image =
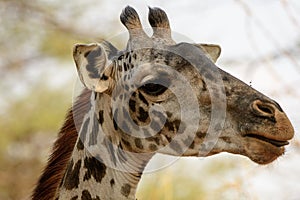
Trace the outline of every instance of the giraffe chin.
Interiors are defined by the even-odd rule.
[[[272,162],[284,154],[285,150],[284,146],[277,146],[269,142],[253,137],[245,137],[245,151],[243,154],[255,162],[262,165],[268,164]]]

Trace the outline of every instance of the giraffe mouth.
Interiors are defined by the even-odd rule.
[[[273,145],[277,147],[282,147],[287,145],[290,143],[287,141],[282,141],[266,138],[266,137],[254,134],[248,134],[244,136],[247,137],[248,137],[257,139],[268,143]]]

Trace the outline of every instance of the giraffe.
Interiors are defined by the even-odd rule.
[[[53,152],[32,196],[33,200],[50,199],[89,199],[93,200],[108,199],[135,199],[136,190],[146,165],[157,152],[175,156],[209,156],[223,152],[244,155],[259,164],[268,164],[284,154],[285,147],[293,137],[294,129],[288,118],[278,103],[222,70],[215,65],[221,51],[219,45],[176,43],[172,38],[169,21],[165,12],[159,8],[149,8],[148,20],[154,32],[150,38],[144,31],[137,13],[132,7],[128,6],[122,12],[120,18],[129,33],[129,39],[125,50],[119,50],[107,41],[89,44],[78,44],[74,46],[73,55],[79,77],[84,87],[73,106],[69,111],[53,148]],[[214,124],[211,130],[210,124]]]

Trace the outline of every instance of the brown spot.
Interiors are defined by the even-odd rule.
[[[72,197],[71,200],[77,200],[78,198],[77,194],[76,196]]]
[[[165,136],[169,143],[172,141],[172,137],[168,135],[165,135]]]
[[[232,144],[231,139],[232,138],[228,137],[223,136],[225,137],[220,137],[220,139],[221,139],[227,143],[230,144],[231,142]]]
[[[84,149],[84,145],[81,140],[81,139],[80,137],[77,143],[77,149],[79,150],[83,150]]]
[[[101,78],[101,80],[108,80],[108,75],[107,77],[104,73]]]
[[[130,99],[129,102],[129,107],[132,112],[135,112],[136,110],[136,101],[132,99]]]
[[[207,135],[205,134],[207,133],[203,132],[200,131],[196,133],[196,136],[201,139],[205,137]]]
[[[149,117],[149,115],[147,111],[146,111],[141,107],[139,107],[139,113],[138,120],[142,122],[146,122],[146,121]]]
[[[178,131],[180,126],[182,123],[182,127],[185,127],[183,125],[183,123],[180,122],[182,121],[178,120],[174,120],[174,122],[173,123],[177,131]],[[184,129],[186,128],[183,128]]]
[[[172,117],[172,113],[168,111],[166,111],[167,117],[170,118]]]
[[[207,86],[204,80],[202,80],[202,91],[207,91]]]
[[[151,151],[156,151],[157,150],[157,146],[155,144],[151,144],[150,143],[149,148]]]
[[[140,138],[135,138],[134,142],[135,142],[136,147],[140,149],[143,149],[143,146]]]
[[[195,145],[195,144],[193,140],[189,147],[190,149],[194,149]]]
[[[154,141],[158,146],[160,144],[160,140],[159,137],[155,136],[150,137],[146,138],[147,141]]]
[[[141,93],[138,93],[138,96],[141,101],[145,104],[146,104],[147,107],[149,104],[148,102],[145,98]]]
[[[174,127],[172,122],[171,124],[171,122],[167,120],[165,124],[165,128],[166,126],[170,132],[171,131],[174,132]]]
[[[114,128],[117,132],[118,128],[118,123],[117,125],[118,119],[118,108],[116,108],[113,115],[113,122]]]
[[[105,111],[101,110],[99,112],[99,119],[98,119],[101,126],[103,124],[104,120],[104,112]]]
[[[74,162],[72,159],[67,169],[64,182],[64,186],[67,190],[71,190],[75,188],[78,188],[79,182],[79,173],[81,165],[81,160],[78,160],[74,167]]]
[[[117,131],[118,130],[118,126],[114,118],[113,119],[113,125],[115,130]]]
[[[90,191],[84,190],[82,192],[81,200],[100,200],[99,196],[97,196],[94,198],[92,198],[91,194],[88,192]]]
[[[86,157],[84,161],[84,166],[87,170],[84,177],[84,181],[87,180],[88,180],[92,177],[98,182],[100,183],[103,177],[105,176],[106,172],[106,166],[104,164],[94,157]]]
[[[112,188],[113,187],[115,183],[114,179],[113,178],[110,180],[110,184]]]
[[[228,82],[229,80],[230,79],[226,76],[223,76],[222,79],[223,81]]]
[[[135,61],[137,57],[137,56],[134,52],[132,55],[132,56]]]
[[[130,193],[131,187],[129,184],[124,184],[121,189],[121,194],[125,196],[126,197],[128,197]]]
[[[129,143],[126,139],[125,141],[122,137],[122,142],[126,147],[130,147],[131,146],[130,141]]]
[[[158,137],[154,137],[154,140],[157,145],[159,145],[160,141]]]
[[[231,91],[229,89],[225,88],[225,92],[227,97],[231,96]]]
[[[186,128],[186,125],[179,120],[175,120],[171,122],[167,120],[165,124],[165,125],[168,129],[170,131],[175,132],[173,131],[177,131],[179,130],[179,126],[181,128],[179,133],[183,133]]]

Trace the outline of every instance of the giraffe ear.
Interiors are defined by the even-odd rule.
[[[102,45],[95,43],[90,44],[76,44],[73,49],[73,57],[76,65],[77,71],[81,81],[85,87],[91,90],[102,93],[106,91],[109,87],[111,81],[110,77],[106,76],[104,72],[107,70],[108,61],[108,57],[106,51]]]
[[[201,48],[204,52],[207,57],[214,62],[216,62],[219,57],[221,53],[221,47],[219,45],[211,44],[195,44],[195,46]]]

